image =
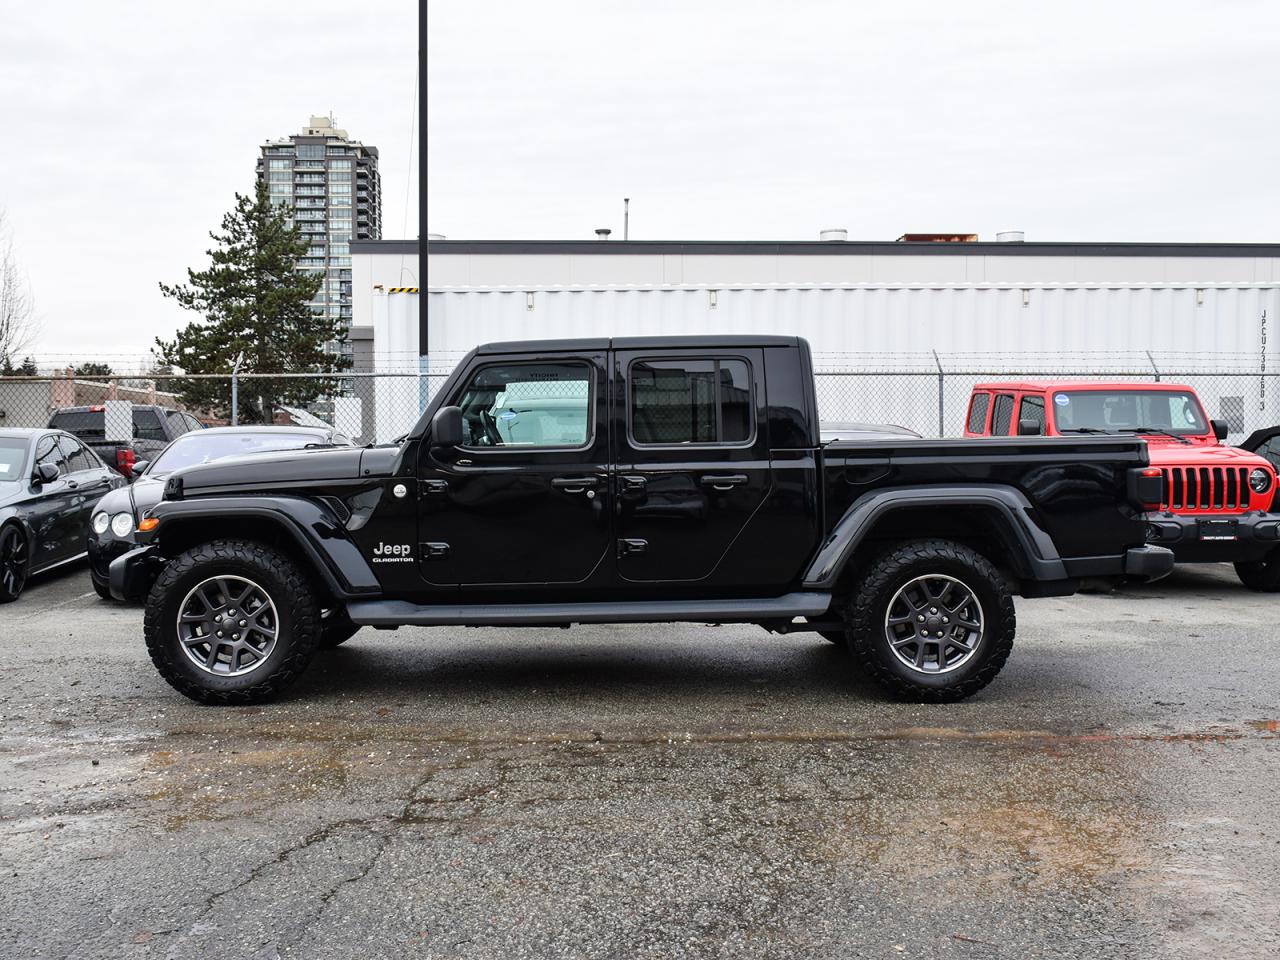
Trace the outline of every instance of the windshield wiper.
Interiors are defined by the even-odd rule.
[[[1058,432],[1063,434],[1070,433],[1094,434],[1103,435],[1112,435],[1116,432],[1100,428],[1086,427],[1079,427],[1077,428],[1060,428]]]
[[[1168,437],[1186,445],[1191,445],[1191,441],[1182,436],[1167,431],[1146,427],[1131,428],[1133,433],[1143,435],[1152,435]]]

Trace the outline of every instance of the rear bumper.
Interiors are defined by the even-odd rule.
[[[111,594],[117,601],[135,601],[145,597],[160,561],[155,547],[136,547],[114,559],[109,563],[107,583]]]
[[[1255,511],[1250,513],[1230,515],[1207,515],[1147,514],[1147,544],[1166,547],[1172,550],[1178,562],[1221,562],[1259,559],[1280,544],[1280,513]]]

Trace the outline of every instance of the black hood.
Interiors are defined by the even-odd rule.
[[[168,477],[168,489],[180,485],[184,496],[208,491],[274,488],[295,484],[356,479],[362,475],[362,458],[373,451],[357,447],[340,447],[266,452],[226,458],[176,471]],[[383,473],[382,464],[378,463],[379,469],[373,470],[369,463],[364,466],[372,472]],[[380,461],[384,458],[373,457],[370,461]]]
[[[149,509],[161,501],[164,490],[164,478],[145,475],[136,479],[133,484],[120,487],[108,493],[100,499],[94,509],[94,513],[106,511],[110,515],[128,511],[132,512],[135,518],[139,518]]]

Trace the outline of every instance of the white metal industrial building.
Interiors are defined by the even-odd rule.
[[[476,343],[509,339],[722,333],[797,334],[811,341],[819,370],[880,375],[880,387],[855,391],[835,379],[819,382],[825,417],[905,422],[925,432],[954,432],[974,373],[1157,374],[1232,372],[1237,376],[1194,379],[1213,415],[1229,414],[1238,430],[1280,420],[1279,390],[1266,382],[1280,367],[1268,330],[1280,308],[1280,245],[846,242],[431,241],[423,313],[415,313],[419,295],[399,300],[389,290],[418,285],[417,244],[400,240],[354,243],[354,322],[374,328],[373,364],[378,368],[445,373]],[[938,399],[940,425],[927,411],[914,419],[902,413],[940,369],[950,373]]]

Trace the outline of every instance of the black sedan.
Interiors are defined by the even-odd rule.
[[[176,470],[239,455],[313,447],[350,446],[353,442],[331,427],[257,426],[211,428],[187,433],[169,443],[152,462],[138,462],[134,467],[135,482],[104,497],[93,512],[88,541],[91,577],[95,591],[104,599],[111,599],[109,589],[109,567],[112,560],[133,548],[136,526],[146,511],[162,500],[165,478]]]
[[[0,429],[0,604],[18,599],[30,575],[83,558],[92,510],[101,497],[126,484],[125,479],[105,465],[95,453],[65,431],[42,429]]]

